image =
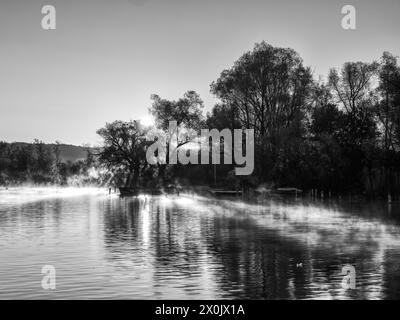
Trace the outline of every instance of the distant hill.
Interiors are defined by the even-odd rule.
[[[86,149],[80,146],[68,145],[60,145],[61,154],[61,158],[63,162],[65,162],[69,161],[73,162],[86,159],[87,155],[87,153]],[[53,147],[53,144],[49,146]]]
[[[63,162],[69,162],[67,161],[75,162],[77,161],[86,159],[87,153],[85,148],[81,146],[70,145],[64,144],[59,144],[60,148],[61,154],[60,153],[62,163]],[[16,142],[11,144],[24,145],[32,145],[31,143],[19,142]],[[46,148],[47,147],[52,149],[52,151],[55,144],[46,144]],[[91,150],[95,150],[95,148],[90,148]]]

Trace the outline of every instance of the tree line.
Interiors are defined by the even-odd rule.
[[[306,191],[314,189],[333,194],[364,194],[369,196],[398,195],[400,188],[400,69],[397,57],[385,51],[379,61],[367,62],[346,62],[340,70],[331,69],[326,80],[314,79],[311,69],[305,65],[297,52],[289,48],[278,48],[263,42],[255,45],[253,50],[245,53],[228,69],[222,71],[218,79],[211,84],[210,90],[220,101],[204,116],[203,102],[197,92],[189,91],[180,99],[173,101],[153,95],[150,111],[155,120],[155,126],[145,127],[137,121],[118,121],[108,124],[97,132],[105,140],[100,156],[100,162],[113,172],[117,184],[157,187],[173,184],[205,184],[234,187],[247,186],[256,187],[263,184],[273,187],[296,187]],[[176,120],[181,130],[206,128],[213,129],[255,129],[255,170],[250,177],[236,177],[233,173],[233,165],[173,165],[161,164],[151,167],[145,160],[145,150],[149,145],[146,136],[156,130],[167,131],[171,120]],[[184,140],[177,145],[182,146],[189,142]]]
[[[233,188],[266,186],[271,187],[295,187],[306,191],[311,189],[333,194],[364,194],[368,196],[398,196],[400,188],[400,68],[397,57],[386,51],[376,62],[346,62],[339,70],[331,69],[326,80],[315,79],[310,67],[305,66],[299,54],[291,48],[278,48],[261,41],[252,50],[245,53],[230,68],[223,70],[218,78],[210,86],[210,90],[220,101],[205,115],[203,101],[195,91],[187,91],[182,98],[175,100],[164,99],[157,95],[151,95],[152,105],[149,110],[155,121],[154,126],[146,126],[137,121],[117,121],[107,124],[97,132],[103,139],[103,145],[95,152],[89,152],[87,159],[74,163],[61,161],[59,145],[55,144],[50,148],[37,139],[33,144],[13,144],[0,142],[0,184],[9,184],[21,182],[67,184],[71,177],[86,176],[92,167],[101,174],[97,179],[97,183],[150,188],[164,188],[169,185],[202,184]],[[152,142],[148,137],[160,132],[167,133],[170,121],[176,121],[181,131],[207,129],[255,129],[255,169],[251,176],[234,176],[234,164],[210,165],[171,165],[165,164],[149,165],[146,159],[146,149]],[[185,135],[178,140],[178,148],[188,148],[190,142]]]
[[[92,149],[86,148],[86,159],[75,161],[63,161],[61,154],[61,144],[58,142],[49,145],[37,139],[32,143],[14,143],[0,142],[0,185],[7,186],[14,186],[23,184],[40,185],[83,185],[99,183],[98,176],[90,173],[98,165]]]

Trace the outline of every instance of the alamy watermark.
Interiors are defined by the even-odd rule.
[[[346,30],[355,30],[356,28],[356,10],[354,6],[350,5],[346,5],[342,7],[341,13],[344,15],[341,21],[342,28]]]
[[[232,135],[232,130],[228,129],[224,129],[220,131],[216,129],[200,129],[200,135],[193,129],[180,130],[176,121],[169,121],[169,127],[168,134],[158,132],[153,133],[148,136],[148,141],[155,141],[152,145],[148,147],[146,154],[146,158],[149,164],[177,164],[178,162],[183,165],[194,164],[221,164],[221,138],[223,138],[223,164],[235,164],[235,175],[250,175],[254,169],[254,129],[234,129]],[[243,149],[243,142],[245,146]]]
[[[354,266],[348,264],[344,266],[343,265],[341,274],[344,276],[342,279],[341,285],[343,289],[355,289],[356,287],[356,271]]]
[[[356,30],[356,8],[352,5],[346,5],[341,8],[341,12],[343,16],[341,20],[341,25],[343,29],[348,30]],[[46,5],[42,7],[41,12],[44,16],[43,16],[41,21],[41,25],[44,30],[56,30],[56,8],[52,5]]]
[[[41,282],[42,289],[47,290],[52,290],[56,289],[56,270],[54,266],[52,265],[44,265],[42,268],[41,273],[44,274],[44,275]]]
[[[54,6],[52,5],[46,5],[42,7],[41,12],[41,13],[45,15],[43,16],[41,21],[41,25],[44,30],[55,30],[56,28],[56,10]]]

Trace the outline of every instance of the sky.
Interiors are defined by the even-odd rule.
[[[255,43],[263,41],[279,47],[290,47],[297,51],[304,60],[304,64],[312,68],[315,78],[326,77],[330,67],[340,67],[345,61],[371,61],[379,59],[384,50],[400,56],[400,37],[399,0],[283,0],[277,1],[261,0],[26,0],[0,0],[0,141],[19,141],[30,142],[37,138],[49,143],[57,140],[69,144],[97,144],[101,141],[95,132],[106,123],[119,120],[147,119],[151,93],[167,99],[179,99],[188,90],[196,90],[205,102],[205,111],[209,111],[217,101],[210,92],[210,85],[224,69],[229,68],[243,53],[252,49]],[[341,8],[348,3],[356,8],[356,30],[344,30],[341,25]],[[43,5],[53,5],[56,10],[56,30],[43,30],[41,26],[43,16],[41,12]]]

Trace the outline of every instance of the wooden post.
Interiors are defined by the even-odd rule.
[[[216,187],[216,164],[214,164],[214,184]]]

